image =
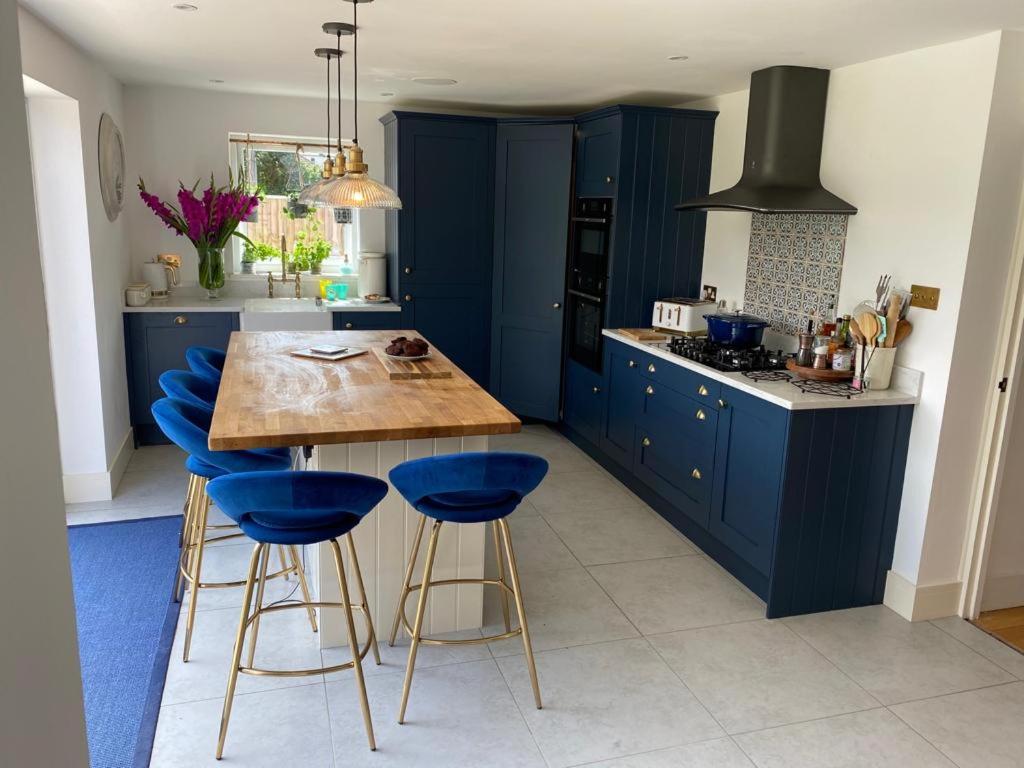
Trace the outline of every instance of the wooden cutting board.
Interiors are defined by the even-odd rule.
[[[620,332],[638,341],[659,341],[664,340],[668,337],[665,333],[649,328],[621,328]]]
[[[417,361],[406,361],[394,359],[388,356],[382,349],[374,348],[373,352],[380,361],[391,380],[441,379],[452,378],[452,367],[447,361],[437,356]]]

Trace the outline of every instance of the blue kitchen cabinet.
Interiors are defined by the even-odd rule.
[[[402,302],[401,327],[421,334],[475,381],[486,388],[489,370],[489,322],[482,322],[484,317],[489,318],[490,309],[489,292],[480,286],[462,284],[444,285],[429,285],[408,286]]]
[[[578,117],[576,160],[575,192],[578,197],[614,197],[617,178],[620,170],[619,163],[622,115],[617,112],[602,113]]]
[[[590,443],[596,445],[599,440],[604,416],[605,396],[605,387],[602,375],[573,360],[566,360],[562,422]]]
[[[571,180],[573,128],[572,120],[542,121],[519,120],[497,124],[495,180],[494,261],[490,358],[490,393],[518,416],[557,422],[560,396],[566,259]]]
[[[231,332],[239,329],[239,314],[230,312],[127,312],[123,315],[131,424],[136,446],[143,445],[165,444],[169,442],[156,424],[150,410],[152,403],[165,396],[158,383],[159,375],[168,370],[188,370],[184,352],[191,346],[205,346],[226,350]]]
[[[648,360],[648,356],[632,347],[616,343],[609,343],[604,346],[603,359],[603,375],[606,394],[605,413],[600,432],[599,447],[606,455],[626,468],[632,468],[634,456],[636,427],[643,403],[643,391],[640,372]]]
[[[332,315],[332,326],[334,330],[395,330],[403,328],[402,321],[402,312],[390,311],[334,311]]]

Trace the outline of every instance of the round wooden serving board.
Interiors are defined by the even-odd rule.
[[[837,371],[829,369],[818,369],[811,367],[801,366],[797,365],[794,358],[790,358],[786,364],[786,368],[800,378],[821,381],[843,381],[853,379],[853,371]]]

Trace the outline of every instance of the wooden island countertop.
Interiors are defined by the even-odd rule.
[[[432,345],[430,350],[438,366],[449,365],[452,378],[405,380],[392,380],[373,348],[383,349],[392,338],[421,336],[414,331],[384,331],[252,332],[234,332],[231,336],[210,432],[209,445],[212,450],[229,450],[517,433],[521,422]],[[291,351],[325,343],[369,349],[365,354],[333,362],[292,356]]]

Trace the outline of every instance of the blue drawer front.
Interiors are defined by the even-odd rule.
[[[333,329],[338,330],[396,330],[402,328],[402,313],[393,311],[385,312],[373,312],[369,311],[349,312],[332,312]]]
[[[698,401],[708,407],[718,409],[722,386],[718,381],[673,363],[652,357],[643,367],[642,374],[653,382],[661,383],[669,386],[686,396]]]
[[[675,432],[681,437],[693,442],[702,458],[713,459],[717,433],[718,411],[707,403],[685,396],[675,389],[666,385],[652,382],[644,379],[644,400],[641,422],[644,428],[651,430],[658,429],[663,425]]]
[[[669,419],[637,429],[637,451],[634,472],[636,477],[667,500],[677,506],[703,528],[708,527],[714,457],[702,443],[681,435]]]

